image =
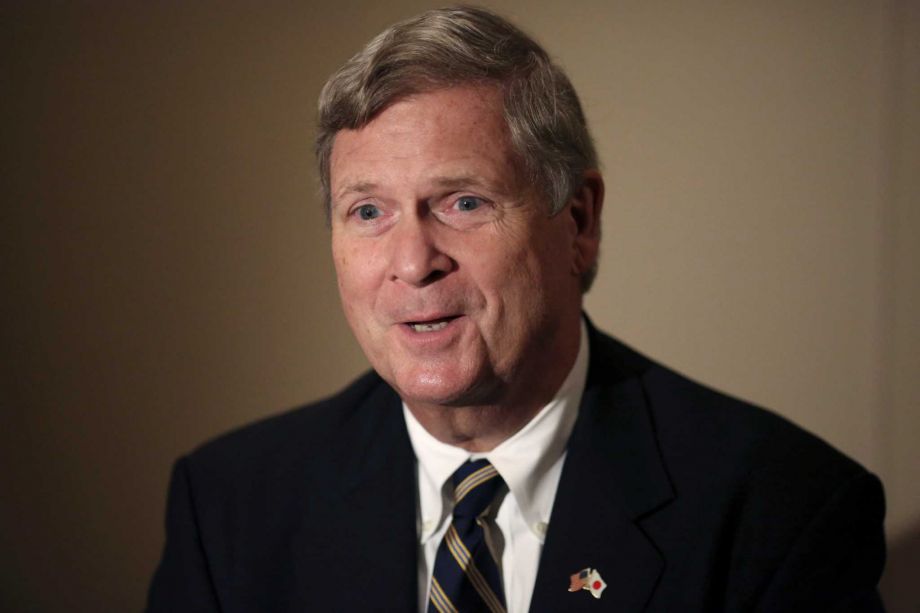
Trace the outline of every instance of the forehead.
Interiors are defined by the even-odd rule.
[[[511,145],[510,134],[504,116],[502,91],[498,87],[486,85],[469,85],[441,89],[411,96],[392,104],[361,129],[343,130],[336,134],[330,159],[330,179],[333,201],[345,190],[354,185],[428,180],[436,177],[475,176],[483,181],[506,182],[517,179],[518,159]]]

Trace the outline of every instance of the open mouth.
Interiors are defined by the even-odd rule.
[[[417,322],[408,322],[405,324],[417,333],[434,332],[445,328],[448,324],[459,316],[450,316],[432,320]]]

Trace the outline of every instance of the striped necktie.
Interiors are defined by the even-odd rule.
[[[501,578],[497,565],[488,548],[483,530],[476,520],[490,505],[503,482],[497,471],[486,459],[466,463],[452,475],[455,503],[452,521],[440,545],[436,556],[429,598],[428,613],[477,613],[481,612],[504,613],[505,609]]]

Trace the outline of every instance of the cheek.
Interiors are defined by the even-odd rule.
[[[336,272],[336,278],[343,309],[350,320],[355,313],[362,309],[362,298],[367,298],[367,291],[364,289],[366,282],[362,277],[362,271],[359,264],[361,260],[354,251],[346,246],[334,245],[333,250],[333,259]]]
[[[362,285],[362,278],[368,274],[368,267],[361,264],[375,261],[372,257],[362,256],[360,246],[348,241],[333,241],[332,256],[340,289],[343,290]]]
[[[562,284],[555,287],[560,292],[567,288],[567,283],[572,275],[575,252],[573,246],[573,240],[569,216],[564,212],[547,221],[545,232],[540,235],[542,240],[535,242],[535,255],[540,261],[542,274],[549,284]]]
[[[571,273],[569,253],[566,249],[566,241],[550,228],[545,228],[546,232],[538,233],[528,237],[528,242],[510,253],[509,261],[503,263],[504,271],[504,285],[498,288],[502,300],[511,309],[511,302],[521,311],[518,316],[526,320],[542,320],[558,301],[564,296],[573,293],[577,280]]]
[[[336,272],[336,277],[342,309],[352,331],[367,356],[372,354],[370,342],[373,336],[369,323],[371,319],[370,314],[372,310],[373,296],[366,278],[366,269],[360,264],[365,260],[351,246],[333,243],[332,255]]]
[[[382,288],[381,281],[385,277],[386,261],[373,252],[372,246],[363,241],[343,240],[333,241],[332,252],[338,288],[343,310],[354,332],[361,338],[366,337],[374,330],[378,305]]]
[[[482,245],[471,255],[475,262],[473,275],[478,289],[485,295],[487,302],[492,304],[493,315],[507,321],[513,321],[530,318],[539,308],[545,293],[545,283],[544,276],[546,272],[541,254],[537,251],[521,237],[515,237],[515,240],[507,240],[488,245]]]

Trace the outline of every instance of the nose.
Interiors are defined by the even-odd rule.
[[[390,234],[391,248],[391,280],[417,287],[423,287],[443,277],[454,267],[453,259],[438,247],[436,238],[437,228],[433,227],[433,220],[422,215],[405,215]]]

